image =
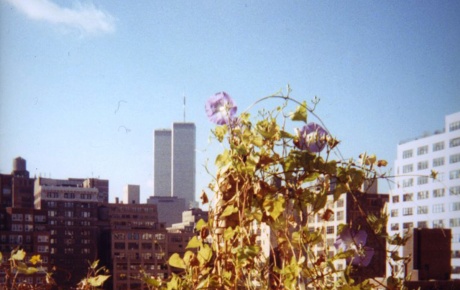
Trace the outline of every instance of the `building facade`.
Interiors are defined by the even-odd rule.
[[[412,228],[450,228],[452,233],[452,257],[451,261],[452,271],[452,279],[460,279],[460,112],[445,116],[445,129],[428,136],[424,136],[417,139],[402,143],[397,146],[397,157],[395,161],[395,187],[390,194],[388,230],[390,235],[398,233],[402,236]],[[394,265],[394,271],[404,274],[404,270],[398,265]]]
[[[345,193],[335,202],[332,194],[328,195],[327,202],[327,208],[331,211],[332,215],[326,218],[324,212],[308,216],[308,226],[310,232],[320,231],[325,238],[322,243],[314,247],[314,251],[317,257],[324,255],[331,257],[336,254],[338,250],[334,246],[338,236],[338,232],[340,225],[349,225],[355,230],[364,230],[367,234],[367,240],[365,246],[374,249],[374,254],[368,266],[364,267],[359,266],[354,269],[352,276],[356,281],[361,281],[371,277],[386,277],[386,248],[384,239],[373,234],[373,229],[371,229],[366,221],[366,217],[370,215],[379,216],[387,203],[389,198],[389,194],[382,194],[356,191],[352,193]],[[334,262],[336,270],[344,270],[348,263],[343,259],[339,259]],[[372,188],[378,188],[374,182]]]
[[[195,200],[195,187],[196,165],[196,131],[195,124],[191,123],[173,123],[172,140],[172,188],[173,196],[180,198],[184,198],[186,202],[186,206],[190,207]]]
[[[98,245],[99,241],[98,212],[98,206],[102,203],[100,199],[99,191],[96,187],[92,187],[94,180],[70,179],[65,180],[44,178],[38,177],[35,182],[34,193],[35,201],[35,208],[47,212],[47,224],[49,232],[49,263],[57,268],[54,274],[55,279],[60,282],[60,285],[69,287],[74,286],[86,275],[88,262],[95,261],[99,256]],[[109,181],[101,182],[103,184]]]
[[[154,133],[154,196],[172,196],[172,161],[172,144],[171,129],[162,129],[160,130],[155,130]]]
[[[149,204],[133,204],[112,204],[108,205],[108,218],[110,226],[110,237],[111,261],[113,288],[117,290],[132,289],[147,289],[146,285],[142,285],[142,281],[140,278],[140,270],[145,271],[150,277],[165,278],[169,276],[169,267],[167,263],[167,243],[166,230],[163,225],[158,222],[157,205]]]
[[[124,187],[123,198],[123,202],[126,204],[139,204],[140,202],[140,186],[138,185],[131,185],[129,184]]]

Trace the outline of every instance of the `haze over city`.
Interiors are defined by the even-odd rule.
[[[110,180],[110,201],[120,197],[125,184],[140,184],[142,201],[153,194],[153,130],[161,128],[170,128],[173,122],[195,122],[197,137],[197,197],[212,179],[203,167],[207,159],[212,164],[219,148],[216,142],[209,143],[210,130],[214,127],[205,116],[204,105],[207,98],[218,91],[225,91],[234,98],[241,112],[258,99],[290,86],[295,99],[311,101],[316,95],[321,99],[316,111],[333,135],[342,141],[340,149],[345,158],[357,158],[361,152],[375,153],[379,158],[388,160],[390,171],[396,156],[396,146],[400,141],[444,129],[444,116],[460,110],[460,3],[456,1],[356,2],[293,2],[269,1],[262,4],[246,1],[219,2],[197,1],[140,1],[116,4],[111,1],[24,1],[2,0],[0,8],[0,173],[10,173],[13,159],[18,156],[25,157],[30,174],[63,179],[71,177],[98,177]],[[382,192],[392,185],[382,184]]]

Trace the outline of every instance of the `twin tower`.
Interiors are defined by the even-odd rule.
[[[189,206],[194,203],[195,199],[196,157],[196,128],[194,123],[173,123],[172,129],[160,129],[154,131],[154,197],[176,197],[185,199],[186,205]]]

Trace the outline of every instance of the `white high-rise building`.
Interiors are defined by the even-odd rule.
[[[123,202],[126,204],[139,204],[140,202],[140,186],[138,185],[133,185],[127,184],[129,185],[125,185],[124,189]]]
[[[172,180],[171,176],[172,172],[172,146],[171,129],[162,129],[160,130],[155,130],[154,133],[154,196],[172,196],[172,190],[171,188],[172,184]]]
[[[173,123],[172,140],[172,188],[173,196],[185,199],[187,205],[189,205],[195,201],[196,152],[195,154],[196,144],[196,129],[194,123]]]
[[[388,223],[388,231],[390,235],[398,233],[402,236],[409,228],[450,228],[452,232],[452,272],[451,279],[460,279],[460,112],[445,116],[445,130],[435,132],[433,135],[425,136],[402,143],[397,148],[397,158],[395,162],[395,189],[392,190],[388,209],[390,216]],[[437,179],[429,178],[433,171],[437,172]]]
[[[173,129],[155,130],[154,135],[154,197],[166,196],[182,198],[186,201],[187,207],[195,201],[196,152],[195,154],[196,143],[196,129],[194,123],[179,123],[173,123]]]

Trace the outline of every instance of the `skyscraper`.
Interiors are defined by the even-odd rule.
[[[171,196],[185,199],[187,205],[191,204],[195,199],[195,177],[196,173],[195,168],[196,159],[195,155],[196,141],[196,129],[194,123],[173,123],[172,130],[167,129],[155,130],[154,135],[154,197],[167,196]]]
[[[171,175],[172,161],[171,163],[172,145],[171,130],[169,129],[154,130],[154,196],[172,196],[171,183]]]
[[[187,206],[195,200],[195,180],[196,156],[195,152],[196,140],[196,131],[194,123],[173,123],[172,142],[172,188],[173,196],[186,199]]]
[[[412,228],[450,228],[452,232],[452,257],[451,262],[453,279],[460,279],[460,112],[445,116],[445,130],[440,130],[431,135],[427,135],[413,140],[400,143],[397,147],[397,157],[395,161],[396,179],[395,177],[396,186],[392,191],[389,206],[390,217],[388,223],[388,230],[391,235],[398,233],[403,235]],[[437,172],[437,179],[429,178],[433,171]],[[399,270],[397,264],[394,269]]]

